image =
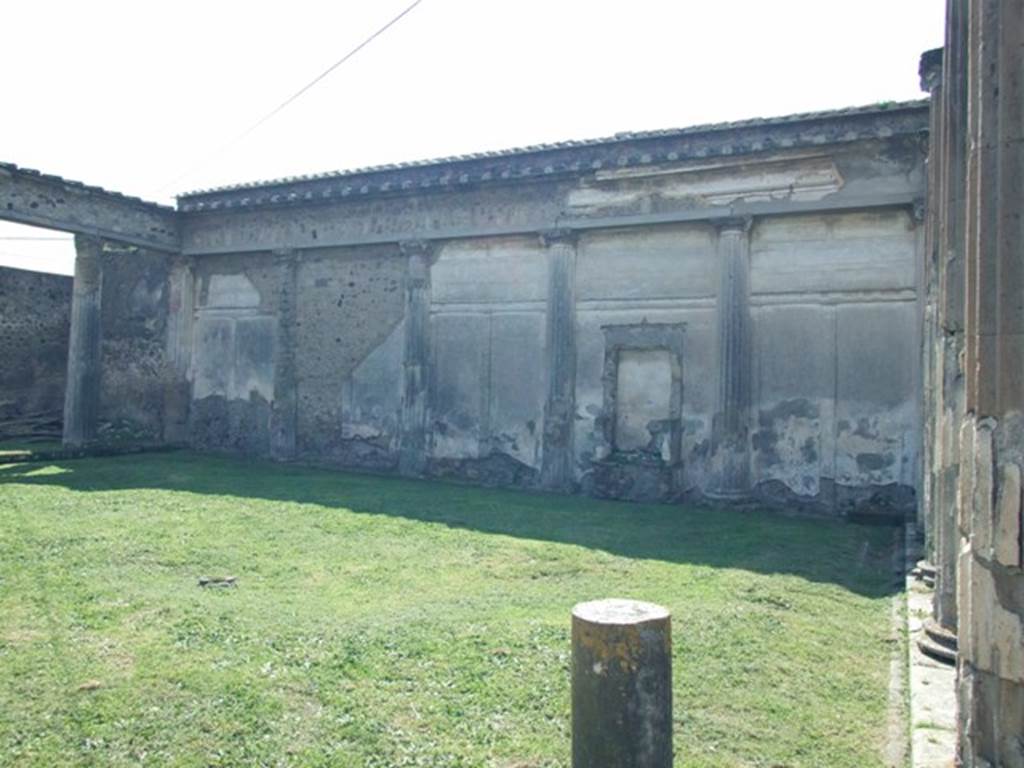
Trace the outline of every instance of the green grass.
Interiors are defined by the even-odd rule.
[[[676,765],[686,766],[809,766],[833,768],[880,766],[888,714],[892,530],[829,521],[678,506],[644,506],[321,471],[181,453],[0,466],[0,765],[377,766],[565,766],[569,755],[569,612],[574,602],[606,596],[636,597],[663,603],[673,612]],[[237,575],[237,588],[200,589],[201,575]]]

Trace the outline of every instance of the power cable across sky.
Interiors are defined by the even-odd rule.
[[[200,168],[217,159],[277,115],[354,56],[397,23],[424,1],[415,0],[411,4],[366,38],[329,67],[244,130],[225,143],[201,161],[191,166],[174,178],[159,187],[157,191],[162,193],[186,178]]]

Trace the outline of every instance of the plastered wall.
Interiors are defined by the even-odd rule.
[[[806,502],[837,511],[869,503],[898,507],[912,503],[918,461],[917,338],[915,270],[917,227],[908,210],[760,218],[749,228],[750,396],[747,435],[751,494],[782,503]],[[200,446],[270,454],[273,404],[281,386],[292,387],[297,400],[295,457],[377,469],[395,469],[402,435],[407,263],[397,247],[380,246],[307,250],[294,258],[294,373],[282,384],[280,291],[289,274],[274,254],[209,257],[198,262],[192,367],[192,435]],[[572,421],[572,477],[577,488],[602,495],[667,500],[710,493],[721,370],[717,296],[722,278],[717,229],[709,223],[698,223],[589,232],[577,239],[574,252],[575,408]],[[546,398],[552,374],[548,360],[549,255],[538,237],[508,236],[448,241],[431,252],[429,274],[427,472],[490,483],[538,487],[543,461]],[[609,335],[619,328],[632,335],[618,355],[609,397]],[[678,337],[679,349],[644,340],[646,326]],[[680,454],[670,462],[674,438]]]

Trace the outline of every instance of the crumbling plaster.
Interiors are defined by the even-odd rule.
[[[196,443],[273,455],[271,418],[283,368],[295,367],[285,396],[297,399],[293,456],[336,463],[633,498],[668,500],[707,494],[792,501],[834,511],[870,502],[906,507],[917,481],[916,349],[917,225],[912,209],[923,194],[922,112],[878,113],[837,135],[824,123],[796,131],[762,135],[760,150],[734,153],[721,137],[687,138],[697,155],[635,155],[635,162],[552,163],[475,175],[472,163],[428,181],[432,169],[410,170],[410,183],[298,182],[288,187],[204,193],[183,200],[183,248],[195,266],[197,302],[190,423]],[[652,357],[608,365],[608,334],[646,325],[679,327],[681,346],[661,361],[656,343],[632,350]],[[232,309],[208,305],[214,275],[246,277],[260,296],[256,306]],[[281,274],[270,266],[273,253],[292,253],[296,262],[293,329],[282,331]],[[722,237],[726,230],[738,233],[732,253],[736,298],[727,310],[749,319],[722,324]],[[253,329],[259,374],[209,330],[226,324]],[[743,384],[722,432],[722,376],[742,377]],[[294,349],[294,363],[277,363],[285,335]],[[430,244],[414,256],[402,245],[425,238]],[[615,424],[634,433],[614,446]],[[721,354],[740,355],[724,374]],[[662,418],[646,419],[660,403],[669,409]],[[667,138],[655,137],[651,149],[668,150]],[[410,277],[410,258],[419,259],[420,277]],[[653,391],[664,377],[671,392]]]
[[[907,505],[917,482],[916,326],[918,210],[924,194],[923,140],[928,116],[921,104],[902,104],[671,131],[661,131],[183,195],[169,232],[181,242],[164,255],[111,239],[83,240],[83,277],[94,272],[88,242],[122,252],[78,304],[85,330],[99,310],[101,328],[72,336],[77,385],[69,390],[87,442],[94,416],[88,405],[97,386],[104,409],[147,435],[210,449],[612,496],[667,501],[691,497],[780,500],[836,511],[863,503]],[[160,219],[162,210],[83,187],[80,197],[106,204],[112,227],[138,213]],[[10,184],[47,183],[55,195],[61,180],[20,174]],[[100,365],[90,356],[99,338]]]

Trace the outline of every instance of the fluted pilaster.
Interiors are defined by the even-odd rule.
[[[294,249],[275,251],[275,260],[278,273],[277,296],[278,329],[275,353],[274,394],[271,416],[270,448],[272,457],[282,460],[293,459],[296,453],[297,433],[298,385],[296,357],[297,289],[298,256]]]
[[[548,374],[548,385],[543,436],[542,461],[542,482],[545,487],[555,490],[571,490],[574,483],[573,440],[575,408],[576,358],[575,275],[576,267],[576,234],[569,230],[553,230],[541,234],[541,241],[547,252],[548,276],[546,338],[546,363]]]
[[[749,301],[750,231],[752,222],[749,218],[725,219],[718,224],[718,252],[720,276],[717,310],[717,330],[719,361],[719,382],[715,422],[711,494],[726,497],[742,496],[749,491],[750,481],[749,456],[749,427],[751,360]]]
[[[408,261],[405,291],[405,325],[403,379],[402,419],[399,458],[399,469],[404,475],[420,475],[425,470],[427,461],[427,432],[430,346],[429,331],[430,286],[430,265],[431,245],[425,241],[410,241],[399,244]]]

